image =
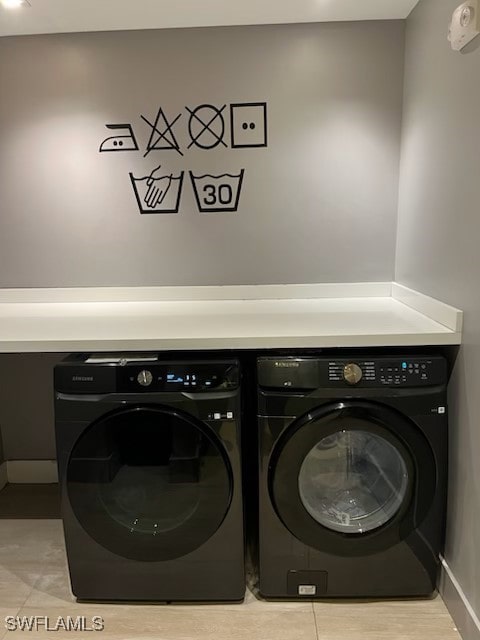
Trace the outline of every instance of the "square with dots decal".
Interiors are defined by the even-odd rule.
[[[262,101],[257,103],[239,103],[230,105],[231,133],[231,144],[232,148],[240,148],[263,147],[267,147],[267,104]]]

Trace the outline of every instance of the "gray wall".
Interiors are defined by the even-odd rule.
[[[56,35],[0,39],[0,287],[28,287],[110,285],[197,285],[391,280],[393,276],[402,95],[404,32],[403,21],[371,22]],[[238,213],[199,215],[190,184],[186,180],[180,215],[139,215],[127,173],[147,176],[159,162],[167,173],[191,169],[197,173],[247,170]],[[188,149],[186,108],[208,103],[218,105],[261,101],[268,102],[268,149]],[[175,150],[157,151],[142,157],[150,131],[139,115],[152,119],[161,104],[169,117],[184,112],[175,129],[184,152],[183,159]],[[98,153],[99,143],[107,136],[106,123],[132,123],[141,147],[140,153]]]
[[[53,366],[67,354],[0,354],[0,427],[4,451],[4,458],[8,460],[29,460],[56,459],[54,428],[53,394]],[[0,440],[0,454],[2,453]]]
[[[447,26],[458,0],[422,0],[407,22],[405,89],[396,275],[398,281],[465,310],[465,330],[464,345],[456,364],[450,390],[451,459],[448,530],[445,557],[475,611],[480,615],[480,485],[479,481],[480,421],[480,398],[479,389],[480,369],[480,266],[479,253],[480,231],[479,196],[480,145],[480,42],[474,41],[463,54],[454,53],[446,39]],[[473,637],[470,629],[463,629],[465,638]]]

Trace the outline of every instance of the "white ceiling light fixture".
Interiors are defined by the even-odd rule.
[[[31,6],[28,0],[1,0],[1,3],[4,8],[9,9],[14,9],[24,7],[29,7]]]

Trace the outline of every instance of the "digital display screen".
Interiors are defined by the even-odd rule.
[[[184,378],[176,374],[171,373],[167,373],[167,383],[182,383],[184,382]]]
[[[171,383],[182,384],[186,386],[196,386],[197,382],[197,374],[183,374],[181,375],[177,373],[173,373],[169,372],[171,373],[167,373],[166,379],[167,383]]]

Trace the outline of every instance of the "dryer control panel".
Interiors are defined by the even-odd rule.
[[[447,383],[447,362],[442,356],[383,357],[365,358],[353,356],[338,358],[316,358],[312,357],[258,358],[258,384],[264,388],[292,390],[298,389],[339,388],[357,387],[362,388],[397,387],[420,387],[440,385]]]
[[[71,358],[57,365],[54,374],[54,384],[56,392],[76,394],[128,393],[169,392],[188,392],[192,393],[236,390],[240,384],[240,370],[238,361],[213,361],[163,362],[157,359],[152,361],[130,359],[112,360],[105,358],[100,362],[92,362],[87,359],[81,360]]]

